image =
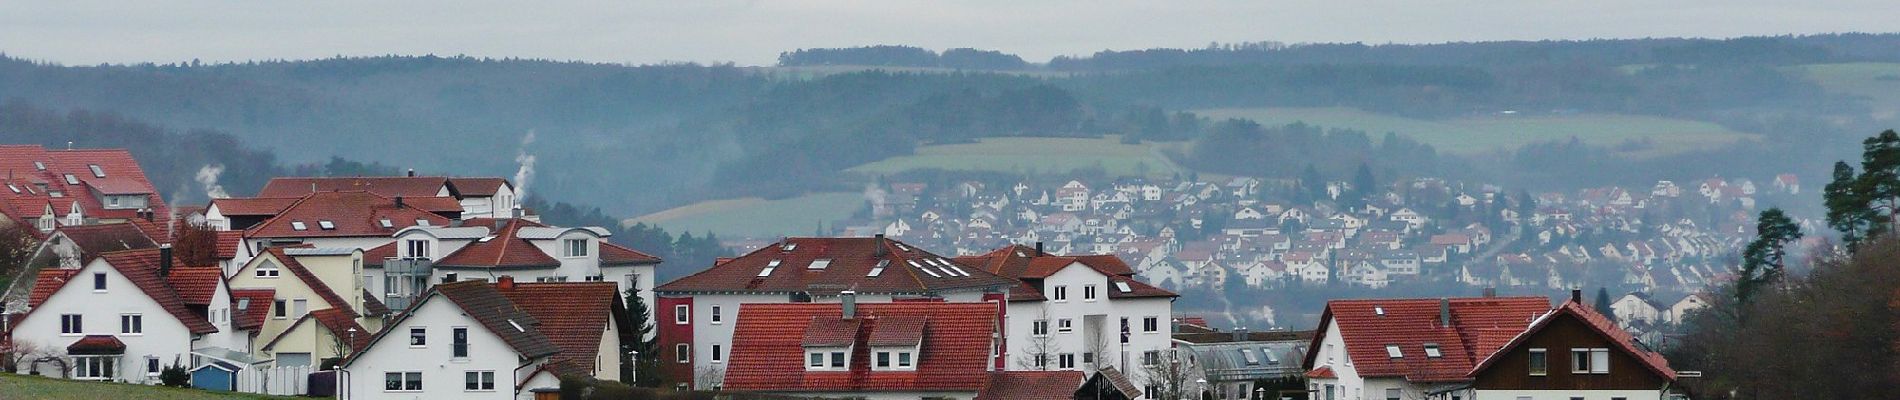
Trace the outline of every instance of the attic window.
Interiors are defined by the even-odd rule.
[[[774,259],[769,262],[767,266],[758,273],[757,277],[766,277],[775,271],[777,267],[781,264],[781,260]]]
[[[8,183],[7,185],[10,190],[16,194],[21,193],[21,191],[18,186],[12,183]]]
[[[105,178],[106,176],[104,172],[100,166],[96,164],[89,164],[88,166],[91,171],[95,177],[100,178]]]
[[[393,228],[393,221],[387,218],[383,218],[379,220],[380,226],[385,229],[389,229]]]
[[[896,247],[903,251],[908,252],[912,251],[910,247],[900,242],[892,242]]]
[[[1117,281],[1119,282],[1115,282],[1115,285],[1121,293],[1128,293],[1132,292],[1131,286],[1126,282]]]
[[[76,185],[80,183],[76,176],[72,174],[63,174],[64,178],[67,183],[71,185]]]
[[[479,242],[485,243],[490,241],[496,237],[491,235],[492,236],[485,236],[477,240]]]
[[[1269,364],[1279,364],[1280,361],[1276,354],[1268,348],[1261,348],[1261,353],[1265,355]]]
[[[907,261],[914,267],[930,276],[937,278],[943,277],[937,272],[920,264],[914,260]]]
[[[1403,356],[1399,346],[1397,345],[1386,345],[1385,348],[1387,353],[1389,357],[1395,359],[1402,358]]]
[[[866,277],[876,277],[880,275],[885,269],[889,265],[889,260],[880,260],[869,272]]]
[[[1435,343],[1424,343],[1424,349],[1425,353],[1428,358],[1438,358],[1442,357],[1442,354],[1439,345]]]
[[[41,171],[45,171],[47,169],[44,163],[40,161],[34,161],[33,163],[36,169],[37,170]]]
[[[291,224],[293,230],[298,231],[303,231],[307,229],[307,227],[305,223],[301,221],[292,221]]]
[[[239,310],[247,310],[251,299],[248,298],[239,298],[236,307]]]
[[[1375,314],[1379,316],[1383,316],[1386,315],[1385,311],[1383,307],[1375,306]]]
[[[1261,362],[1253,349],[1244,348],[1239,350],[1244,357],[1247,365],[1257,365]]]
[[[818,259],[812,261],[807,268],[815,270],[822,270],[827,268],[832,261],[831,259]]]
[[[318,224],[322,230],[335,230],[336,227],[333,221],[327,220],[320,220]]]
[[[797,243],[791,242],[788,241],[781,246],[781,250],[787,252],[793,251],[797,247]]]

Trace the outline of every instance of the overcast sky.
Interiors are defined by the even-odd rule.
[[[1716,37],[1843,32],[1890,32],[1900,30],[1899,0],[1296,0],[1206,0],[1120,1],[1016,0],[933,2],[899,0],[849,1],[487,1],[123,1],[62,0],[0,2],[0,51],[13,56],[69,64],[319,58],[340,55],[427,54],[541,58],[629,63],[684,61],[770,65],[781,50],[901,43],[937,50],[959,46],[1001,50],[1041,63],[1056,55],[1086,55],[1099,50],[1205,46],[1208,42],[1314,42],[1419,43],[1456,41],[1664,37]]]

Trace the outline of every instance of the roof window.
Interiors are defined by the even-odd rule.
[[[1126,282],[1122,281],[1118,281],[1114,284],[1121,293],[1128,293],[1132,292],[1132,287]]]
[[[1389,357],[1395,359],[1402,358],[1403,356],[1399,346],[1394,344],[1390,345],[1386,345],[1385,349]]]
[[[307,227],[305,223],[301,221],[292,221],[291,224],[292,229],[298,231],[303,231],[307,229]]]
[[[907,252],[913,251],[912,249],[903,243],[893,241],[892,243],[901,250]]]
[[[1381,306],[1375,306],[1375,314],[1379,316],[1382,316],[1386,315],[1384,308]]]
[[[393,221],[387,218],[383,218],[379,220],[380,226],[385,229],[389,229],[393,228]]]
[[[37,171],[43,171],[47,170],[47,168],[43,162],[39,161],[34,161],[33,163]]]
[[[100,178],[105,178],[106,176],[103,170],[99,165],[95,164],[89,164],[88,166],[91,171],[95,177]]]
[[[788,252],[793,251],[797,247],[797,243],[788,241],[781,246],[781,251]]]
[[[773,273],[776,269],[781,263],[781,260],[774,259],[769,262],[767,266],[758,273],[757,277],[766,277]]]
[[[818,270],[822,270],[827,268],[832,261],[831,259],[818,259],[812,261],[808,266],[809,269]]]
[[[889,263],[889,260],[879,260],[879,262],[867,273],[867,277],[875,277],[880,276],[883,271],[885,270]]]
[[[1253,349],[1246,348],[1238,349],[1242,354],[1245,360],[1247,365],[1257,365],[1261,362]]]
[[[422,226],[426,227],[431,225],[430,224],[428,220],[420,218],[419,218],[415,220],[416,222],[416,226]]]
[[[322,230],[335,230],[336,226],[333,221],[327,220],[321,220],[317,223]]]
[[[1266,356],[1268,363],[1273,364],[1279,364],[1280,361],[1276,354],[1268,348],[1260,348],[1260,352]]]
[[[14,193],[19,194],[17,193],[21,193],[21,189],[19,187],[12,183],[8,183],[7,185],[10,190]]]
[[[80,183],[78,179],[77,179],[75,175],[69,173],[63,175],[66,182],[71,185],[76,185]]]
[[[1440,348],[1438,344],[1434,343],[1424,343],[1424,349],[1425,353],[1428,358],[1438,358],[1442,357],[1442,353]]]

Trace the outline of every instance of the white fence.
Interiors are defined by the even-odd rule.
[[[293,366],[289,367],[261,368],[247,368],[236,373],[236,388],[238,392],[293,396],[304,395],[308,393],[308,375],[314,370],[308,366]]]

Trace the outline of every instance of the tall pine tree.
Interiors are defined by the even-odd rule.
[[[1757,229],[1758,238],[1744,248],[1741,275],[1737,281],[1736,297],[1744,303],[1761,287],[1779,280],[1784,272],[1786,253],[1785,245],[1802,237],[1799,226],[1778,208],[1771,208],[1760,213]]]

